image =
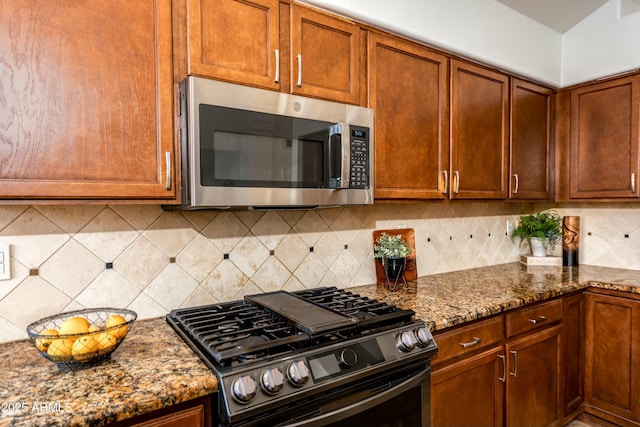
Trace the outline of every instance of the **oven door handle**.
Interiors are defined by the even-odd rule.
[[[325,426],[336,421],[340,420],[370,409],[407,391],[417,386],[430,376],[431,367],[429,366],[412,377],[408,380],[400,384],[381,393],[345,407],[316,417],[304,420],[291,424],[287,424],[288,427],[316,427]]]

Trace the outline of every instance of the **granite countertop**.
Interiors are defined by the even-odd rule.
[[[55,364],[43,358],[30,341],[20,341],[0,345],[0,369],[3,378],[0,388],[0,427],[67,426],[100,426],[216,392],[218,383],[215,376],[200,360],[162,318],[136,321],[129,333],[118,349],[112,355],[112,360],[101,365],[77,371],[59,371]]]
[[[137,321],[122,345],[113,353],[111,361],[99,366],[75,372],[59,372],[55,364],[44,359],[28,341],[0,344],[0,369],[4,375],[0,392],[0,427],[45,425],[52,426],[100,426],[209,394],[217,391],[217,379],[162,318]],[[415,311],[416,317],[425,321],[436,331],[529,304],[591,287],[595,287],[640,294],[640,271],[588,266],[572,267],[529,267],[516,263],[512,263],[422,277],[394,292],[375,285],[350,288],[352,292]]]
[[[485,267],[421,277],[417,281],[408,283],[406,287],[399,285],[398,291],[392,292],[385,288],[372,285],[350,288],[349,290],[360,295],[385,301],[403,308],[413,310],[418,318],[425,321],[433,332],[536,302],[593,287],[640,294],[640,271],[591,266],[563,267],[527,266],[519,263],[511,263],[494,266]]]

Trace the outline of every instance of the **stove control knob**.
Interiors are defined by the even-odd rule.
[[[255,397],[257,393],[257,385],[255,379],[250,376],[246,375],[235,378],[232,383],[232,387],[231,391],[232,395],[238,402],[243,403],[247,403]]]
[[[267,394],[274,395],[281,391],[284,387],[285,383],[284,377],[280,369],[276,368],[265,369],[262,374],[260,379],[262,388]]]
[[[348,368],[353,366],[357,363],[358,359],[357,355],[354,350],[349,348],[345,348],[340,354],[339,359],[339,364],[343,367]]]
[[[402,331],[398,336],[396,341],[396,345],[399,350],[403,352],[409,352],[414,349],[417,344],[416,335],[411,331]]]
[[[415,333],[417,340],[417,345],[420,347],[426,347],[431,344],[432,344],[433,340],[433,338],[429,330],[425,327],[419,327],[415,332]]]
[[[304,361],[300,360],[291,363],[287,369],[287,376],[290,382],[295,386],[300,387],[304,385],[309,379],[309,369],[307,365]]]

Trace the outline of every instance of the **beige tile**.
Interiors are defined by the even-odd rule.
[[[169,263],[169,257],[160,250],[143,235],[140,236],[131,244],[118,256],[113,263],[113,268],[133,283],[140,289],[144,289],[152,280],[160,274]]]
[[[200,282],[206,278],[223,259],[223,254],[213,245],[209,239],[199,234],[180,252],[176,259],[177,263],[195,279]]]
[[[295,271],[306,255],[309,251],[309,249],[305,242],[295,233],[290,233],[282,240],[274,252],[276,257],[292,272]]]
[[[112,262],[139,236],[140,232],[136,230],[128,223],[111,209],[107,208],[102,211],[94,218],[74,236],[75,239],[99,257],[106,262]]]
[[[202,283],[206,290],[221,302],[232,300],[243,288],[249,279],[244,273],[229,260],[223,260],[214,270]]]
[[[160,206],[154,205],[131,205],[125,204],[123,205],[111,205],[110,207],[126,220],[131,225],[138,230],[143,230],[147,228],[165,212]]]
[[[74,239],[71,239],[60,248],[57,252],[42,265],[39,272],[40,276],[71,297],[74,298],[92,282],[105,268],[105,264],[103,261]]]
[[[293,228],[294,231],[305,241],[308,246],[314,246],[322,236],[328,229],[328,226],[316,211],[307,211]]]
[[[249,277],[255,273],[269,256],[269,250],[255,237],[251,235],[248,235],[244,237],[230,253],[230,260]]]
[[[328,269],[328,267],[322,262],[318,256],[310,252],[307,255],[294,273],[297,278],[307,288],[312,288],[317,286],[325,275]]]
[[[64,309],[71,299],[62,292],[38,276],[30,276],[25,280],[4,298],[0,302],[0,313],[2,313],[2,317],[10,322],[18,328],[25,329],[27,325],[40,319],[60,312]]]
[[[213,304],[220,303],[217,299],[202,286],[198,286],[194,291],[184,302],[180,307],[192,307]]]
[[[170,263],[143,291],[167,310],[174,309],[180,307],[196,288],[199,284],[181,268],[176,263]]]
[[[191,240],[198,234],[193,225],[177,212],[164,212],[148,229],[143,232],[144,236],[152,242],[168,256],[173,257],[178,255]]]
[[[67,233],[72,234],[78,231],[83,227],[101,211],[106,207],[103,205],[81,204],[83,205],[49,205],[35,206],[39,211]]]
[[[222,212],[215,217],[208,226],[203,229],[203,234],[210,239],[215,246],[223,253],[230,253],[233,249],[250,230],[231,212]]]
[[[164,315],[168,313],[168,310],[163,307],[146,293],[142,292],[132,301],[127,308],[136,312],[138,320],[159,317]]]
[[[114,269],[106,269],[76,297],[76,300],[85,307],[89,308],[100,307],[126,308],[138,295],[140,291],[137,287]]]
[[[260,240],[267,249],[271,250],[275,249],[290,231],[292,229],[287,222],[276,212],[267,212],[256,222],[251,229],[252,233]]]
[[[270,292],[280,290],[289,279],[291,277],[291,273],[287,269],[275,256],[269,256],[268,258],[260,267],[252,277],[252,281],[265,292]]]
[[[1,230],[12,222],[30,207],[28,206],[13,206],[9,205],[7,206],[0,206],[0,230]]]

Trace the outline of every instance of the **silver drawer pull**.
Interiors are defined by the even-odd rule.
[[[502,383],[506,382],[506,359],[505,355],[498,355],[498,358],[501,359],[502,363],[502,376],[498,378]]]
[[[533,324],[537,324],[546,321],[547,319],[546,317],[541,315],[536,319],[527,319]]]
[[[460,343],[460,346],[463,348],[468,348],[476,345],[480,343],[481,342],[481,338],[477,337],[474,337],[472,341],[464,343]]]

